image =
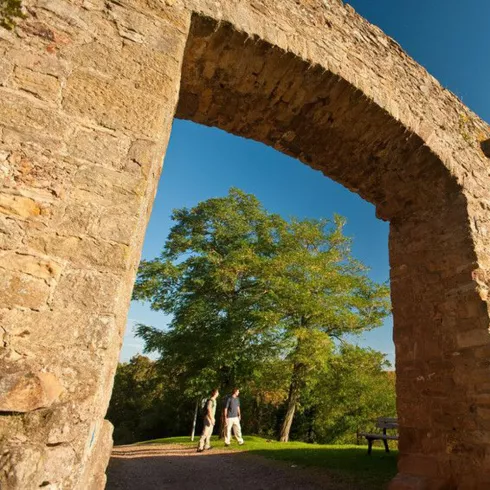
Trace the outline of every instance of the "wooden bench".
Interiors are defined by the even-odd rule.
[[[363,433],[365,432],[358,433],[358,437],[365,437],[368,442],[368,454],[371,455],[373,442],[376,440],[382,440],[384,444],[385,450],[389,454],[388,440],[398,440],[398,434],[394,435],[388,435],[387,430],[398,430],[398,422],[397,418],[383,417],[379,417],[376,422],[376,428],[382,429],[383,433]]]

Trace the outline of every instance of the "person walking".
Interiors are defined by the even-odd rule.
[[[226,402],[224,410],[224,415],[226,427],[225,428],[225,445],[227,448],[230,444],[231,434],[232,428],[239,445],[243,445],[244,441],[242,437],[240,421],[241,421],[241,416],[239,394],[239,388],[234,388],[231,395]]]
[[[211,449],[210,441],[213,430],[215,423],[216,404],[216,400],[219,394],[218,389],[212,389],[210,396],[206,402],[205,408],[205,412],[203,422],[203,429],[201,437],[199,441],[197,452],[201,452],[207,449]]]

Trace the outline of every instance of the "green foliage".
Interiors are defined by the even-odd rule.
[[[287,360],[280,357],[266,361],[256,365],[250,378],[241,385],[242,390],[240,396],[242,404],[242,409],[246,415],[242,422],[243,427],[245,432],[264,435],[270,437],[276,437],[278,421],[280,414],[280,409],[284,403],[288,396],[288,392],[291,375],[291,365]]]
[[[116,443],[125,443],[154,435],[161,415],[159,409],[162,405],[163,391],[163,378],[158,372],[157,365],[147,357],[141,356],[135,356],[127,363],[123,363],[119,365],[115,376],[113,392],[107,416],[115,426],[114,437]]]
[[[332,337],[340,337],[347,333],[357,333],[381,325],[382,319],[389,312],[388,289],[385,285],[378,285],[367,278],[367,268],[353,258],[350,251],[351,240],[343,234],[344,219],[337,215],[331,220],[293,220],[280,231],[280,248],[270,262],[270,286],[273,297],[275,309],[281,313],[281,321],[293,335],[300,329],[315,330],[323,332]]]
[[[395,373],[385,370],[390,367],[383,354],[372,350],[349,345],[343,345],[339,353],[332,357],[329,363],[329,369],[325,371],[319,379],[316,387],[314,429],[315,437],[323,442],[332,443],[356,443],[356,431],[375,431],[374,421],[378,416],[396,417]]]
[[[339,349],[331,350],[326,364],[323,369],[312,372],[304,389],[292,430],[293,439],[311,442],[330,443],[356,443],[356,429],[374,431],[374,420],[379,416],[396,416],[395,399],[395,376],[393,371],[386,371],[390,366],[381,353],[368,349],[345,345]],[[128,443],[159,436],[189,433],[196,399],[195,385],[182,384],[164,373],[159,364],[143,356],[135,356],[130,362],[120,364],[116,376],[108,417],[115,426],[115,443]],[[291,374],[291,365],[286,359],[276,358],[255,366],[253,374],[242,388],[241,397],[244,415],[243,426],[245,432],[259,434],[272,438],[276,436],[279,424],[284,415],[284,404],[287,399]]]
[[[329,374],[349,352],[336,353],[334,341],[348,334],[355,334],[379,326],[389,311],[388,288],[369,280],[366,268],[351,256],[351,240],[343,234],[344,219],[335,215],[332,220],[286,220],[265,210],[255,196],[232,188],[227,196],[207,200],[190,209],[175,210],[172,216],[175,222],[161,255],[153,260],[141,262],[132,298],[149,302],[152,309],[172,315],[173,320],[165,332],[147,325],[138,325],[138,335],[144,339],[146,351],[159,353],[158,367],[165,379],[166,388],[184,403],[191,403],[217,386],[224,395],[235,385],[241,386],[242,403],[250,408],[248,423],[245,416],[245,428],[257,433],[276,434],[282,418],[284,422],[281,433],[288,433],[297,408],[301,419],[293,428],[300,439],[333,438],[331,431],[321,433],[316,423],[320,413],[326,419],[327,403],[319,403],[315,395],[321,383],[327,383]],[[347,424],[345,430],[351,430],[353,424]]]
[[[11,30],[16,26],[15,18],[26,18],[22,10],[22,0],[0,0],[0,27]]]
[[[206,368],[211,375],[207,383],[229,388],[251,375],[257,363],[271,357],[282,348],[279,327],[275,322],[276,314],[272,308],[262,270],[274,248],[276,224],[283,224],[279,217],[265,212],[256,198],[233,188],[228,197],[204,201],[191,210],[185,209],[174,211],[173,218],[177,223],[172,229],[162,254],[159,258],[141,263],[133,294],[134,299],[149,301],[153,309],[172,314],[173,320],[168,331],[164,332],[141,324],[137,331],[145,341],[147,350],[160,352],[162,363],[175,375],[188,378],[205,377],[201,374]]]

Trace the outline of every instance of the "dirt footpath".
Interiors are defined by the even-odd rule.
[[[346,486],[334,481],[328,473],[319,469],[303,468],[287,463],[274,461],[242,452],[236,452],[224,449],[213,449],[198,454],[195,448],[178,445],[167,445],[150,444],[135,446],[118,446],[114,448],[107,473],[108,479],[106,490],[197,490],[229,489],[234,490],[319,490],[356,490],[350,486]]]

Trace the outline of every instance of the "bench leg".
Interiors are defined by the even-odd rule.
[[[385,452],[388,453],[389,453],[389,449],[388,442],[386,439],[383,439],[384,446],[385,448]]]
[[[373,441],[372,439],[368,439],[368,455],[371,455],[372,451],[372,447]]]

